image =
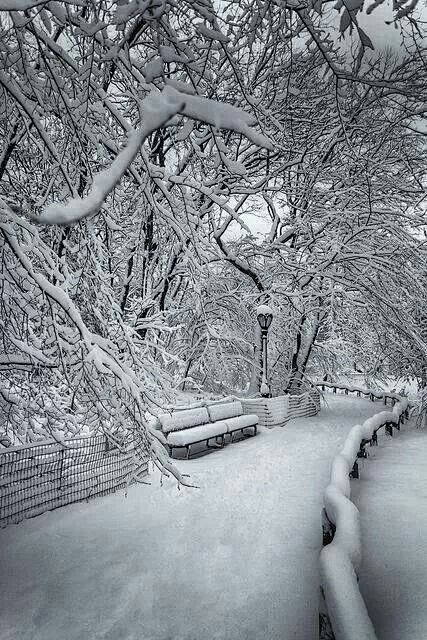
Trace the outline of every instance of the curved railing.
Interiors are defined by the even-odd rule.
[[[367,396],[372,400],[380,399],[393,405],[391,410],[383,411],[366,420],[362,425],[356,425],[351,429],[339,454],[334,457],[332,464],[330,482],[325,491],[324,500],[324,545],[320,557],[322,590],[326,601],[329,618],[336,640],[378,640],[358,585],[358,573],[362,556],[359,511],[351,500],[350,479],[359,477],[358,459],[367,457],[366,446],[378,444],[377,432],[384,427],[389,435],[393,434],[394,427],[399,430],[401,425],[409,415],[408,401],[394,393],[373,391],[339,384],[321,382],[317,385],[323,389],[330,388],[335,392],[339,390],[350,393]]]
[[[386,406],[390,400],[391,405],[393,405],[398,401],[402,400],[401,396],[393,392],[369,390],[352,385],[346,385],[322,381],[316,383],[316,387],[320,387],[324,392],[326,388],[332,389],[335,394],[338,391],[343,391],[346,396],[350,393],[356,393],[357,397],[365,396],[369,398],[370,400],[375,401],[375,399],[382,399]]]

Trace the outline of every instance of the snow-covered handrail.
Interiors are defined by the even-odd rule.
[[[379,399],[383,399],[386,405],[388,399],[393,403],[401,399],[401,396],[393,392],[387,391],[372,390],[352,385],[347,385],[339,383],[334,383],[323,381],[316,382],[316,387],[321,387],[324,392],[326,387],[332,389],[335,393],[338,390],[343,390],[346,394],[351,393],[356,393],[359,397],[362,395],[369,396],[372,400],[376,398]]]
[[[372,399],[377,398],[390,399],[395,403],[391,411],[383,411],[366,420],[362,425],[355,425],[349,433],[341,451],[333,460],[332,464],[330,482],[325,491],[324,500],[325,513],[332,529],[332,539],[323,549],[320,556],[321,581],[330,620],[336,640],[378,640],[358,585],[358,572],[362,556],[359,511],[351,500],[350,477],[358,477],[358,457],[366,457],[365,448],[368,443],[377,445],[377,431],[384,426],[391,436],[393,424],[399,429],[400,425],[409,414],[408,400],[392,393],[374,391],[319,381],[318,386],[351,391],[368,395]]]

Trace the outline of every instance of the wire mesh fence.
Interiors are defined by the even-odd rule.
[[[142,441],[136,440],[121,446],[111,442],[104,434],[95,436],[69,439],[62,443],[47,441],[24,446],[10,448],[0,451],[0,527],[38,515],[46,511],[75,502],[110,493],[127,486],[133,479],[147,474],[149,455]]]
[[[136,436],[131,442],[118,446],[103,434],[94,436],[68,439],[61,443],[53,440],[0,450],[0,528],[65,505],[114,492],[127,486],[136,478],[147,474],[149,455],[143,439]],[[299,395],[269,399],[245,400],[244,405],[245,413],[255,411],[260,417],[260,425],[269,426],[283,423],[295,417],[315,415],[320,410],[320,396],[316,390]]]

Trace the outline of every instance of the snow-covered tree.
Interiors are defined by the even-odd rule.
[[[422,288],[421,266],[425,257],[423,239],[423,137],[419,123],[425,92],[421,41],[414,3],[401,3],[394,16],[402,31],[404,54],[377,53],[359,20],[363,3],[339,4],[332,12],[327,3],[212,1],[52,2],[0,0],[0,167],[2,291],[1,426],[19,442],[50,435],[54,437],[101,429],[123,435],[136,430],[151,444],[145,418],[190,385],[221,394],[256,385],[259,365],[255,310],[260,301],[276,308],[270,343],[271,380],[276,393],[300,388],[310,369],[321,367],[322,353],[350,339],[343,324],[350,305],[367,305],[383,339],[391,322],[394,332],[423,352],[423,340],[412,310]]]

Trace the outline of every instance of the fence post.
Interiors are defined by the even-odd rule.
[[[60,455],[59,474],[59,488],[58,486],[59,491],[62,491],[63,483],[63,473],[64,459],[65,447],[62,447],[60,451]]]

